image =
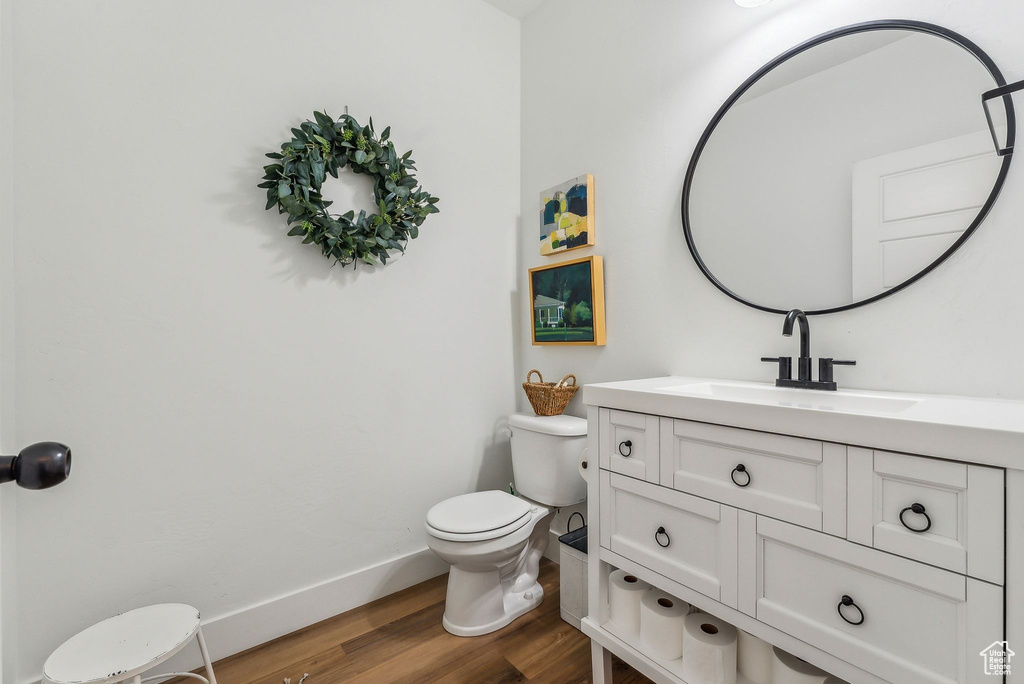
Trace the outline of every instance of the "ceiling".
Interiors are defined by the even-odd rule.
[[[547,0],[483,0],[488,4],[517,19],[521,20],[530,14]]]

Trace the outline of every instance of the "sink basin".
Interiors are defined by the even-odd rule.
[[[716,398],[725,400],[832,411],[840,411],[858,413],[878,413],[891,414],[903,411],[919,404],[924,399],[880,395],[847,391],[830,392],[815,390],[804,390],[743,383],[701,382],[657,389],[662,393]]]

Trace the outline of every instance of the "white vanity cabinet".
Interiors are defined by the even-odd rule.
[[[1003,453],[1004,433],[990,442],[973,424],[974,449],[964,449],[964,439],[926,421],[879,423],[879,416],[791,407],[791,396],[779,405],[687,397],[680,402],[678,387],[697,380],[664,379],[586,386],[583,396],[588,406],[590,457],[601,466],[589,473],[590,569],[590,611],[582,626],[594,643],[595,682],[608,681],[608,652],[613,652],[656,681],[683,683],[679,661],[665,663],[647,653],[636,635],[623,634],[608,618],[608,573],[619,568],[855,684],[989,684],[994,681],[1024,682],[1024,651],[1017,678],[986,675],[984,651],[1000,641],[1024,650],[1024,605],[1017,601],[1024,572],[1017,564],[1024,538],[1024,522],[1007,517],[1020,507],[1006,504],[1024,481],[1024,403],[1019,406],[1020,453]],[[918,430],[920,449],[906,448]]]

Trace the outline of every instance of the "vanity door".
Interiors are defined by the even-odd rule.
[[[1004,471],[1000,469],[888,452],[851,448],[849,452],[849,501],[848,538],[853,541],[998,584],[1003,584],[1004,536]]]
[[[600,545],[728,606],[736,608],[737,602],[737,511],[727,506],[602,470],[600,474],[601,517],[600,522]]]
[[[762,621],[891,682],[902,684],[990,684],[996,678],[985,675],[981,653],[1003,638],[1003,592],[1001,587],[757,515],[756,525],[741,525],[741,546],[755,545],[754,563],[740,565],[741,609]]]
[[[624,474],[635,478],[658,483],[660,462],[659,417],[611,409],[602,408],[599,412],[599,450],[600,468]]]
[[[663,418],[661,422],[662,485],[838,536],[846,535],[846,447],[818,441],[677,419]]]

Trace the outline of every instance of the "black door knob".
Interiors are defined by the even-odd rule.
[[[71,451],[68,446],[55,442],[40,442],[26,447],[16,456],[0,456],[0,483],[13,481],[23,488],[33,490],[40,490],[58,485],[68,478],[71,468]]]

